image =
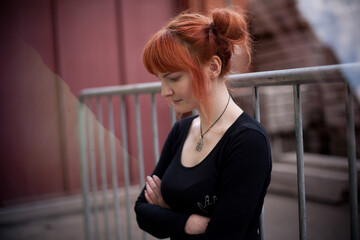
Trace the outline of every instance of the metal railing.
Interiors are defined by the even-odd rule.
[[[107,104],[109,137],[112,177],[112,188],[113,208],[115,212],[115,231],[116,239],[120,239],[120,222],[119,197],[116,148],[114,132],[114,114],[112,96],[120,96],[120,107],[122,138],[123,170],[125,195],[127,231],[127,239],[133,239],[131,221],[130,183],[129,170],[128,139],[127,132],[125,95],[134,95],[137,138],[138,158],[140,185],[144,186],[144,164],[139,95],[144,94],[151,95],[152,132],[153,138],[154,158],[159,159],[158,145],[157,110],[155,99],[155,95],[160,92],[160,82],[88,89],[81,91],[79,107],[79,130],[81,154],[82,182],[86,239],[101,239],[99,231],[99,214],[100,208],[97,197],[97,186],[94,144],[93,121],[85,116],[95,112],[91,103],[92,99],[96,99],[98,129],[97,134],[101,173],[102,193],[105,229],[105,239],[110,239],[109,220],[109,212],[106,162],[104,140],[103,116],[101,98],[106,96]],[[229,76],[228,83],[228,88],[253,88],[254,117],[260,122],[259,88],[265,86],[273,86],[288,85],[293,86],[293,91],[295,122],[298,190],[299,236],[301,240],[307,239],[305,187],[303,134],[302,125],[302,113],[300,88],[302,84],[317,83],[328,83],[346,80],[348,75],[360,78],[360,63],[346,64],[293,69],[234,75]],[[351,240],[359,239],[356,159],[355,135],[353,93],[346,84],[346,109],[349,175]],[[263,212],[261,218],[261,239],[265,239]],[[171,115],[172,122],[176,121],[173,109]],[[91,192],[89,179],[92,187]],[[90,171],[88,165],[90,162]]]

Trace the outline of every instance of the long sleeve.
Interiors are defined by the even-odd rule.
[[[210,220],[205,234],[197,235],[188,235],[186,239],[192,240],[239,239],[257,239],[256,233],[259,225],[259,217],[262,207],[265,194],[270,181],[271,165],[270,147],[266,135],[257,130],[249,129],[244,129],[236,138],[236,140],[228,144],[232,146],[227,149],[221,161],[221,169],[219,186],[220,192],[218,201]]]
[[[137,221],[140,228],[145,231],[158,238],[165,238],[173,236],[184,236],[184,228],[189,215],[184,213],[173,211],[175,210],[167,209],[151,204],[149,204],[146,199],[144,193],[145,188],[144,188],[138,198],[135,204],[135,209]],[[172,129],[167,138],[164,144],[160,158],[158,163],[152,175],[157,175],[161,180],[165,172],[173,157],[173,153],[176,149],[180,136],[179,123],[177,122]]]

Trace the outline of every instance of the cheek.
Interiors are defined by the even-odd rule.
[[[183,88],[181,89],[183,89],[183,93],[187,95],[187,97],[193,98],[194,97],[191,85],[190,83],[186,83],[188,84],[184,84]]]
[[[196,101],[196,100],[190,89],[189,89],[182,91],[182,95],[185,99],[186,98],[187,101],[192,102]]]

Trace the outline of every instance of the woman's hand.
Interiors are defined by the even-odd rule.
[[[161,190],[161,182],[160,178],[155,175],[151,176],[153,177],[148,176],[146,179],[146,184],[145,197],[148,203],[152,204],[157,205],[164,208],[170,208],[165,202],[162,197]]]
[[[208,223],[210,220],[210,218],[195,214],[192,214],[188,219],[185,226],[185,233],[188,234],[192,235],[195,234],[200,234],[205,233]]]

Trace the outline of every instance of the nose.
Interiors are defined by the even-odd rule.
[[[173,91],[169,85],[169,84],[166,83],[166,81],[161,81],[161,96],[164,98],[171,96],[173,93]]]

